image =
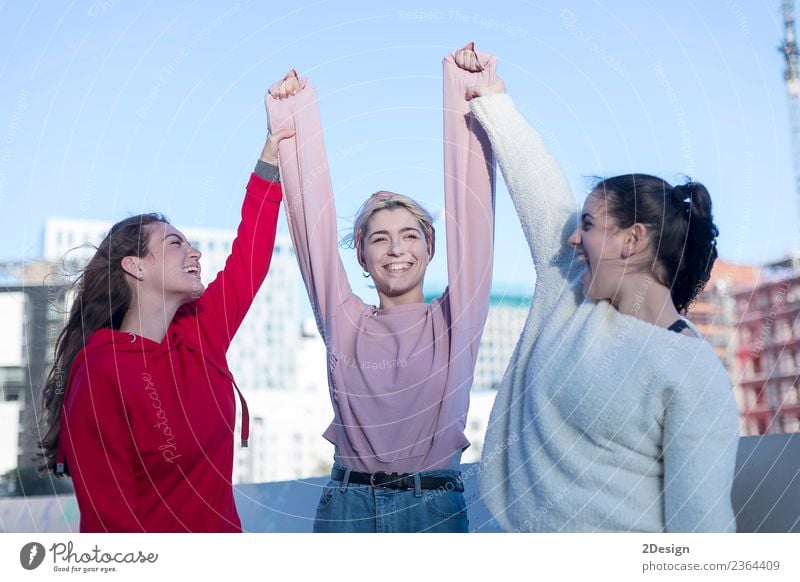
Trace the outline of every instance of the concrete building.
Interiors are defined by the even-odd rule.
[[[734,294],[739,315],[737,360],[741,375],[740,409],[743,415],[744,434],[753,435],[800,431],[800,271],[781,269],[765,270],[756,287]]]
[[[688,318],[696,325],[703,336],[713,347],[728,371],[733,383],[741,372],[737,369],[736,353],[736,326],[737,322],[735,293],[754,287],[760,274],[760,268],[753,265],[739,264],[721,260],[716,260],[710,279],[705,288],[690,307]]]
[[[68,287],[65,280],[58,275],[54,265],[43,261],[29,262],[9,262],[0,264],[0,318],[3,328],[0,338],[0,405],[3,422],[3,428],[0,437],[0,474],[15,468],[30,471],[36,466],[31,459],[35,455],[38,438],[36,418],[41,399],[41,389],[46,375],[52,365],[55,342],[65,320]],[[13,464],[7,467],[11,459]]]
[[[519,339],[531,305],[531,296],[525,295],[506,294],[504,295],[492,295],[490,299],[490,307],[480,345],[473,386],[473,393],[486,390],[494,390],[504,375],[514,349]]]
[[[328,390],[325,346],[316,329],[315,323],[311,320],[295,327],[295,335],[299,335],[293,365],[296,372],[294,381],[288,390],[263,390],[246,394],[251,420],[251,442],[247,449],[236,449],[234,482],[242,483],[274,481],[324,475],[329,472],[333,457],[333,446],[321,436],[333,418]]]

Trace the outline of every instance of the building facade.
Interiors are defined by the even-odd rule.
[[[46,376],[52,366],[55,343],[66,318],[68,286],[66,281],[59,276],[54,265],[44,261],[10,262],[0,264],[0,318],[3,328],[0,338],[0,406],[4,420],[16,416],[15,422],[0,432],[3,466],[0,466],[0,475],[16,468],[26,475],[34,475],[37,463],[35,459],[39,437],[37,418],[41,403],[41,390]],[[5,466],[13,459],[12,467]]]
[[[800,431],[800,272],[766,272],[760,283],[752,289],[740,292],[735,295],[739,315],[738,328],[738,348],[736,354],[738,367],[741,372],[739,381],[740,391],[739,405],[742,414],[744,434],[750,435],[779,433]]]

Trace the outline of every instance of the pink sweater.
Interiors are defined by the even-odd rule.
[[[336,446],[340,462],[357,471],[413,472],[445,467],[454,454],[470,446],[464,432],[475,363],[489,304],[493,248],[494,206],[494,162],[487,137],[471,113],[464,95],[468,87],[495,80],[495,57],[479,53],[485,71],[471,74],[456,67],[452,54],[444,58],[444,140],[445,220],[447,228],[448,286],[443,295],[430,303],[405,304],[381,310],[366,304],[352,292],[339,256],[335,207],[314,87],[303,78],[297,95],[284,100],[268,98],[270,131],[293,126],[297,135],[280,143],[280,169],[290,233],[319,328],[328,350],[329,385],[335,418],[323,435]]]

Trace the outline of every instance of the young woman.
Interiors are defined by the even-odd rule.
[[[530,315],[497,395],[484,447],[480,482],[483,499],[503,528],[519,531],[732,531],[736,526],[730,498],[738,439],[737,414],[726,370],[692,324],[681,316],[708,279],[717,254],[709,193],[696,181],[674,187],[656,177],[634,173],[597,182],[579,214],[564,176],[536,133],[521,117],[499,81],[472,91],[472,111],[487,132],[527,237],[536,270],[536,288]]]
[[[323,436],[336,445],[332,475],[317,508],[314,530],[366,532],[466,531],[468,524],[459,467],[461,453],[469,444],[464,435],[470,390],[479,343],[488,308],[492,260],[494,171],[488,141],[469,113],[465,95],[470,85],[494,81],[495,59],[469,47],[444,59],[445,205],[449,285],[441,297],[426,305],[423,294],[423,278],[436,246],[431,216],[409,197],[381,191],[367,199],[356,220],[353,237],[359,263],[375,285],[380,304],[368,305],[352,292],[338,254],[336,217],[314,89],[305,79],[300,79],[292,72],[271,88],[268,105],[271,130],[291,128],[297,135],[281,144],[281,172],[289,225],[299,264],[328,354],[329,382],[335,418]]]
[[[54,365],[44,388],[45,421],[41,470],[72,476],[81,516],[81,532],[241,532],[241,523],[233,500],[232,473],[236,408],[233,377],[226,362],[226,351],[269,269],[281,197],[277,166],[278,142],[292,133],[284,130],[269,137],[248,186],[236,239],[225,266],[205,291],[200,278],[200,252],[160,214],[146,214],[125,219],[113,226],[76,282],[76,296],[68,321],[57,342]],[[242,440],[245,447],[249,428],[246,403],[239,392],[242,408]]]

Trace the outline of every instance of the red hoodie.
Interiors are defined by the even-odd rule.
[[[91,335],[72,366],[63,410],[59,443],[74,484],[81,515],[81,532],[241,532],[241,523],[233,500],[232,475],[236,402],[225,353],[267,273],[272,255],[281,196],[280,184],[265,181],[253,173],[248,184],[238,232],[225,266],[201,297],[179,309],[161,343],[132,334],[102,328]],[[242,439],[246,442],[249,423],[244,399]]]

